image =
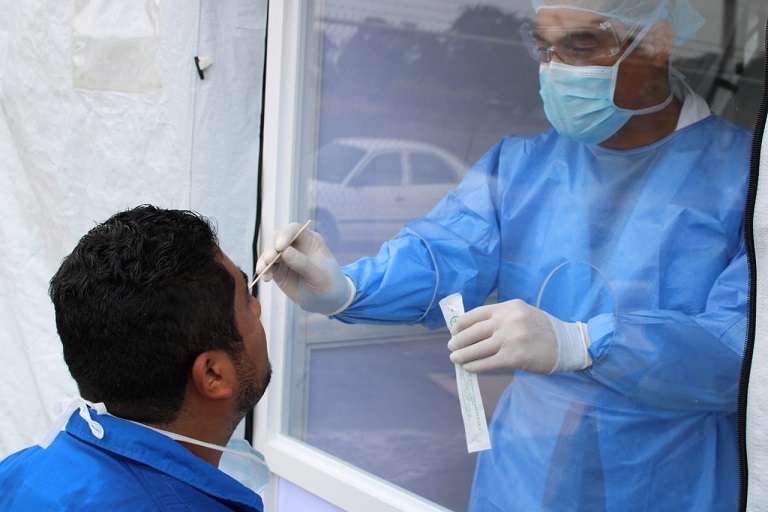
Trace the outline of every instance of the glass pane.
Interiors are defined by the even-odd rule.
[[[353,177],[350,181],[350,185],[354,187],[398,186],[402,184],[402,173],[401,158],[399,154],[393,153],[389,153],[373,157],[368,163],[363,166],[362,170]]]
[[[292,327],[288,434],[449,509],[459,511],[562,511],[729,510],[736,507],[738,465],[734,415],[746,323],[747,271],[741,229],[749,166],[751,129],[761,97],[767,6],[762,0],[621,1],[589,0],[427,0],[399,1],[319,0],[306,2],[301,89],[302,105],[298,213],[310,217],[358,291],[352,303],[333,319],[296,308]],[[468,454],[451,353],[478,375],[493,450]],[[450,348],[438,300],[460,292],[467,310],[487,307],[466,317]]]
[[[363,149],[348,144],[340,143],[330,143],[322,148],[318,153],[317,162],[317,180],[332,183],[339,183],[343,182],[366,154]]]
[[[457,169],[453,168],[442,157],[423,153],[418,153],[409,155],[411,179],[411,184],[416,185],[443,184],[447,184],[454,183],[457,179]]]

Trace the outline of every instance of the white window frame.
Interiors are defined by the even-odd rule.
[[[401,512],[448,511],[442,507],[285,434],[290,404],[287,390],[292,360],[289,344],[293,322],[293,313],[287,299],[276,286],[268,284],[260,287],[262,320],[268,336],[270,357],[275,372],[268,391],[256,408],[256,447],[264,453],[273,473],[344,510],[375,512]],[[296,186],[298,169],[296,152],[306,128],[301,123],[301,112],[313,111],[301,94],[304,89],[302,81],[304,30],[309,3],[301,0],[280,0],[269,3],[266,78],[265,82],[262,215],[261,240],[273,240],[276,228],[297,220],[300,194]],[[266,509],[277,512],[277,497],[276,478],[271,483],[265,494]]]

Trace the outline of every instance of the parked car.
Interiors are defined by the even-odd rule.
[[[434,145],[410,141],[372,138],[341,138],[324,146],[317,152],[315,178],[310,185],[310,196],[315,198],[316,229],[323,234],[332,248],[338,248],[339,244],[376,245],[394,236],[405,223],[426,213],[447,193],[454,188],[466,172],[466,167],[450,153]]]

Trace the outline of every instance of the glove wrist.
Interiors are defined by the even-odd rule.
[[[579,322],[564,322],[548,314],[548,317],[555,333],[557,344],[557,360],[553,368],[550,373],[569,371],[578,371],[586,369],[592,365],[592,359],[588,350],[590,342],[586,324]]]
[[[347,298],[343,304],[339,308],[333,312],[328,315],[330,316],[334,316],[339,314],[346,310],[351,304],[354,300],[357,292],[356,287],[354,283],[348,275],[344,275],[347,287],[347,291],[348,293]]]
[[[299,293],[296,302],[307,312],[319,313],[328,316],[334,316],[344,311],[355,298],[356,289],[350,278],[343,273],[334,259],[330,258],[322,262],[322,267],[327,276],[324,289],[320,290],[309,288],[304,281],[299,284]]]

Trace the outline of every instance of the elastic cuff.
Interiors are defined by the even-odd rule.
[[[589,339],[586,327],[582,322],[564,322],[550,315],[548,315],[556,336],[557,344],[557,361],[551,373],[566,371],[578,371],[583,370],[591,366],[592,362],[588,349],[589,345]]]
[[[577,322],[580,331],[581,339],[584,347],[585,363],[584,368],[581,370],[591,367],[593,363],[589,350],[589,348],[591,341],[590,341],[588,329],[586,324],[582,322]]]
[[[427,240],[415,231],[409,230],[409,232],[419,240],[426,249],[430,257],[435,274],[435,282],[432,297],[429,304],[425,309],[424,313],[413,323],[416,324],[421,323],[427,316],[435,304],[439,302],[438,298],[438,294],[440,283],[440,273],[436,258]]]
[[[347,283],[348,296],[347,300],[343,303],[341,307],[335,311],[329,314],[328,316],[333,316],[337,315],[341,313],[349,307],[354,300],[357,292],[356,287],[354,283],[348,275],[344,275]]]
[[[586,326],[588,335],[590,355],[594,363],[602,359],[610,348],[615,329],[616,319],[613,314],[608,313],[598,315],[588,320]]]

